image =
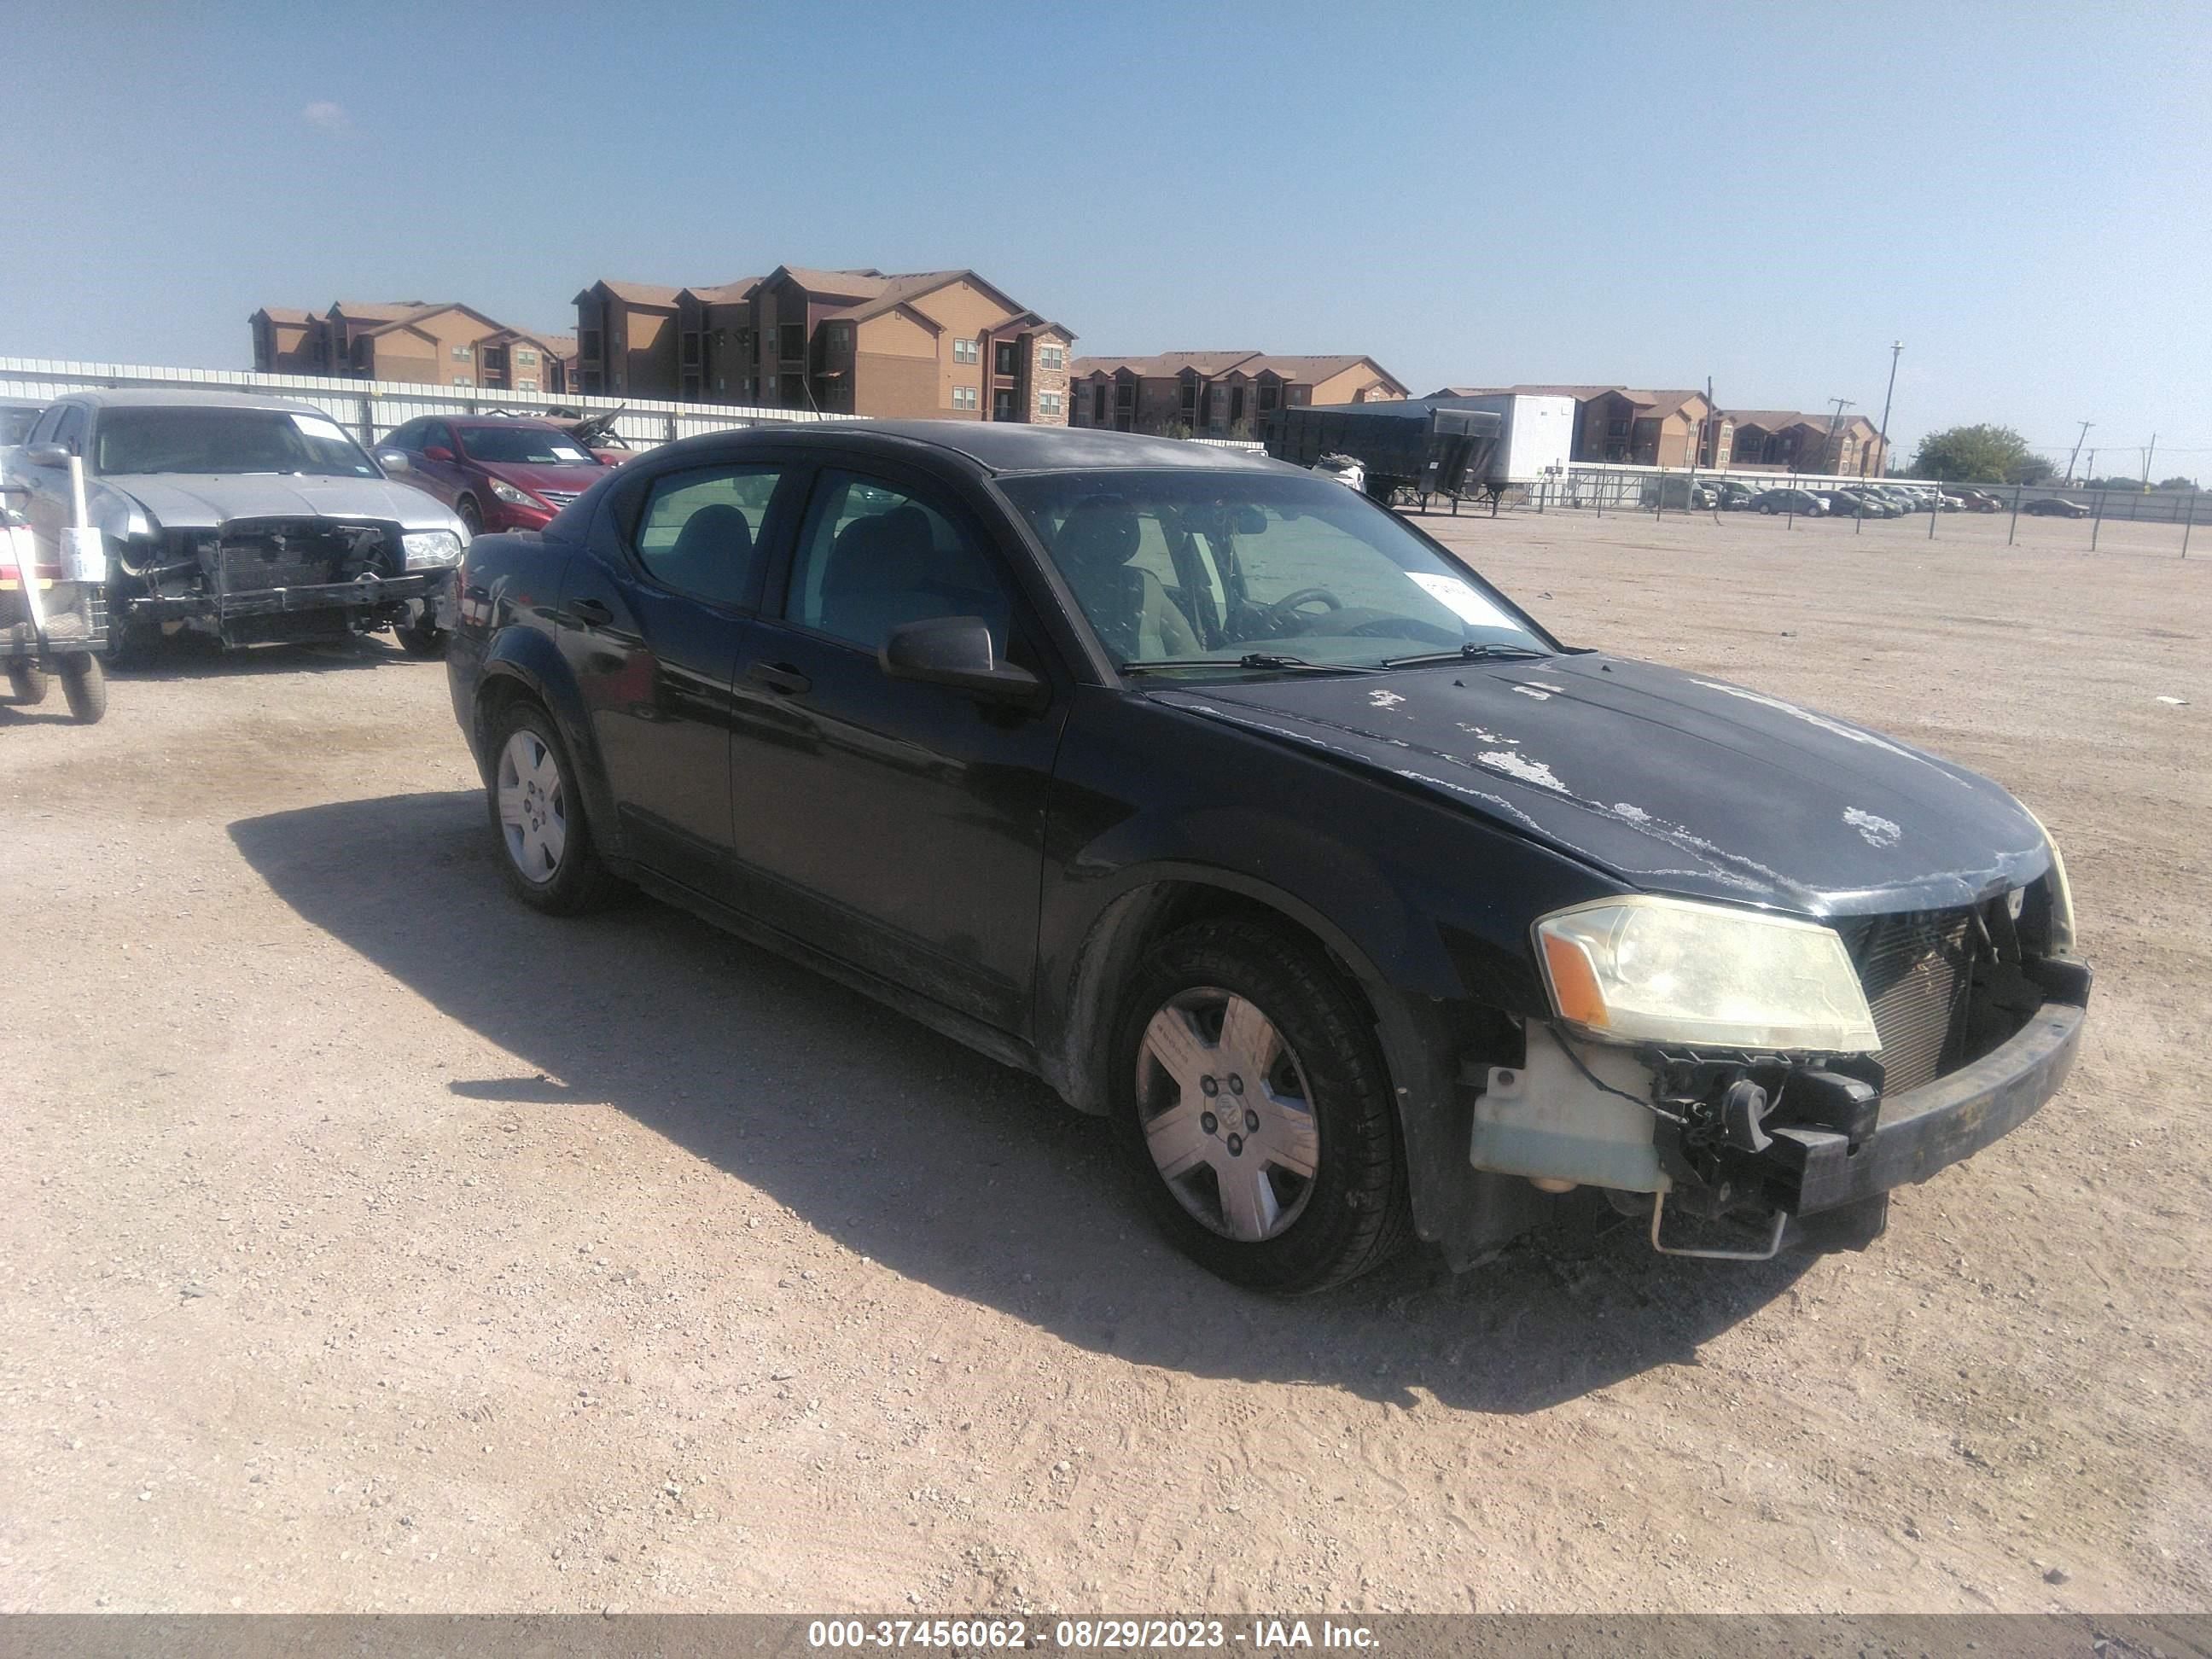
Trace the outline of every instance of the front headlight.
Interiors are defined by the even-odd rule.
[[[403,537],[405,568],[410,570],[435,568],[449,566],[457,562],[462,550],[461,538],[453,532],[445,531],[405,532]]]
[[[489,480],[490,489],[496,498],[508,504],[523,507],[543,512],[553,512],[550,505],[526,490],[495,477]]]
[[[1874,1051],[1881,1045],[1855,969],[1839,934],[1824,925],[1675,899],[1633,895],[1571,908],[1539,920],[1534,931],[1552,1002],[1562,1019],[1592,1038],[1620,1042],[1650,1042],[1759,1050]]]
[[[2051,860],[2048,882],[2050,902],[2048,948],[2051,955],[2056,957],[2071,957],[2075,945],[2075,915],[2069,878],[2063,856],[2048,829],[2031,810],[2022,807],[2043,834]]]

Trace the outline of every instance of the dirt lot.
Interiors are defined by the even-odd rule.
[[[0,1030],[0,1606],[9,1609],[1049,1608],[2201,1609],[2212,1604],[2208,982],[2212,982],[2212,544],[2183,564],[2172,532],[2143,526],[2087,556],[2086,525],[1953,520],[1869,526],[1547,514],[1443,526],[1565,635],[1723,675],[1874,723],[1994,775],[2037,808],[2066,847],[2099,988],[2081,1064],[2057,1103],[1971,1164],[1903,1194],[1872,1253],[1746,1268],[1653,1258],[1632,1233],[1524,1246],[1459,1279],[1419,1258],[1316,1302],[1258,1301],[1184,1266],[1138,1219],[1101,1125],[1052,1109],[1042,1090],[842,990],[650,903],[574,924],[532,917],[502,896],[440,669],[387,651],[189,658],[117,684],[105,726],[0,710],[0,931],[11,970]]]

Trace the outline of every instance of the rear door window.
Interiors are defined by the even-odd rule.
[[[786,470],[779,464],[698,468],[670,473],[654,480],[640,515],[634,544],[640,563],[662,586],[720,604],[747,604],[755,590],[769,509]]]

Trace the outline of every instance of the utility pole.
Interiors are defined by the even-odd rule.
[[[1899,341],[1893,343],[1893,358],[1881,424],[1878,447],[1885,474],[1887,470],[1887,426],[1890,415],[1899,360],[1903,348],[1902,342]],[[1862,476],[1865,475],[1866,468],[1863,463]]]
[[[1824,471],[1832,471],[1838,458],[1835,441],[1836,432],[1844,408],[1854,406],[1854,400],[1837,397],[1829,400],[1835,404],[1824,447],[1824,453],[1822,459]]]
[[[2078,459],[2087,432],[2095,423],[2086,420],[2080,422],[2081,431],[2077,436],[2077,442],[2070,456],[2066,476],[2066,483],[2071,484],[2075,477],[2075,465]]]
[[[2152,465],[2157,441],[2157,435],[2154,432],[2145,452],[2142,468],[2142,484],[2146,493],[2149,489]]]

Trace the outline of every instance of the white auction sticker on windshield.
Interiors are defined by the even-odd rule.
[[[294,412],[291,417],[297,428],[306,436],[320,441],[343,443],[349,441],[342,428],[333,421],[325,416]]]
[[[550,446],[553,456],[559,461],[578,463],[589,461],[590,458],[583,450],[560,444]]]
[[[1411,580],[1431,596],[1452,610],[1462,621],[1479,625],[1508,628],[1518,627],[1515,620],[1462,579],[1441,573],[1407,572]]]

